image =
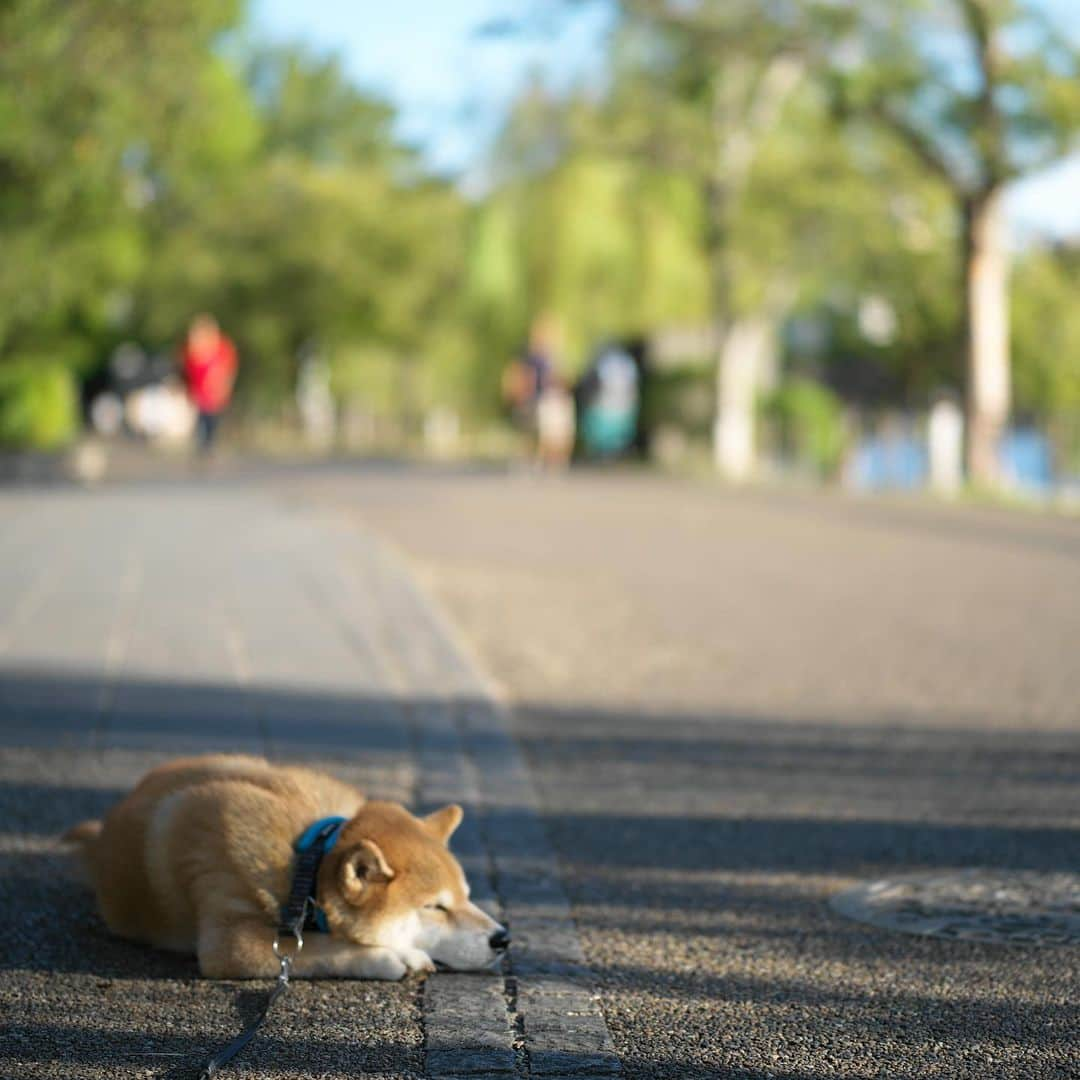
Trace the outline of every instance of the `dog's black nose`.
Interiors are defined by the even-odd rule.
[[[489,944],[492,949],[496,951],[502,951],[506,949],[510,942],[510,933],[504,928],[499,928],[490,935]]]

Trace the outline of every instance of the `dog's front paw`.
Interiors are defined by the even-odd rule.
[[[410,972],[419,973],[435,972],[435,964],[427,953],[419,949],[408,949],[399,952],[399,956]]]
[[[363,977],[391,981],[398,981],[406,975],[409,969],[403,958],[393,951],[383,948],[373,948],[365,951]]]

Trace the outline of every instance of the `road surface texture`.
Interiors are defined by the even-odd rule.
[[[615,472],[552,479],[494,473],[336,467],[117,485],[94,492],[21,490],[0,495],[0,1021],[0,1077],[195,1076],[191,1063],[230,1037],[259,1001],[259,984],[202,982],[192,961],[109,939],[84,888],[71,882],[56,835],[75,820],[101,812],[151,764],[191,750],[234,749],[316,760],[371,791],[427,807],[452,798],[467,804],[467,824],[455,841],[483,903],[509,920],[515,941],[504,973],[382,983],[297,983],[235,1074],[254,1077],[690,1077],[778,1078],[1071,1077],[1077,1072],[1080,949],[975,944],[893,934],[841,918],[827,904],[843,888],[899,871],[976,866],[1049,872],[1080,868],[1080,601],[1080,527],[1074,522],[1000,513],[721,489]]]
[[[1024,514],[790,493],[744,492],[625,474],[544,477],[389,473],[326,482],[320,493],[399,546],[509,697],[518,741],[524,746],[622,1068],[629,1077],[923,1078],[1080,1077],[1080,949],[974,944],[892,934],[839,918],[826,901],[849,886],[899,871],[972,867],[1080,872],[1080,522]]]
[[[200,981],[194,961],[109,938],[86,888],[75,883],[57,836],[81,818],[100,815],[151,766],[180,753],[238,751],[321,763],[371,793],[429,809],[451,799],[466,804],[466,821],[453,838],[481,904],[514,924],[515,955],[505,971],[400,982],[296,982],[235,1072],[249,1077],[418,1077],[609,1076],[618,1069],[525,767],[500,714],[400,565],[364,531],[332,521],[311,504],[279,489],[262,472],[262,483],[152,483],[90,493],[65,490],[6,493],[0,501],[0,969],[0,1077],[194,1077],[210,1053],[232,1037],[264,1001],[266,985]]]

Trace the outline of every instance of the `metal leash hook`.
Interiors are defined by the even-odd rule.
[[[276,932],[272,945],[273,952],[279,962],[280,968],[278,979],[283,988],[288,985],[293,963],[304,947],[303,928],[307,915],[310,901],[306,901],[304,907],[299,916],[293,924],[287,928],[287,932],[291,933],[296,943],[295,953],[291,956],[281,948],[281,928]]]
[[[259,1016],[232,1041],[206,1063],[198,1080],[212,1080],[219,1070],[239,1054],[253,1038],[275,1001],[287,990],[294,964],[304,945],[303,930],[311,914],[314,927],[325,930],[325,923],[320,927],[317,917],[316,882],[321,859],[336,841],[338,831],[344,818],[325,818],[309,827],[296,844],[290,892],[281,910],[271,949],[280,966],[276,981]],[[283,936],[291,936],[295,941],[295,948],[291,953],[283,947]]]
[[[304,946],[303,928],[311,901],[306,900],[299,914],[290,924],[279,926],[273,939],[272,950],[279,964],[279,970],[275,983],[259,1016],[232,1041],[207,1062],[199,1076],[199,1080],[212,1080],[221,1068],[238,1055],[252,1039],[265,1020],[270,1009],[274,1003],[288,988],[293,965]],[[289,934],[295,939],[295,949],[291,954],[283,948],[282,938],[283,934]]]

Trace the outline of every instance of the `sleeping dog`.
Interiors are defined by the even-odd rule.
[[[101,821],[84,821],[64,836],[78,847],[108,928],[118,935],[162,948],[196,953],[202,974],[212,978],[274,977],[279,968],[272,946],[282,906],[289,895],[296,855],[316,833],[323,852],[311,887],[316,932],[306,933],[292,970],[293,977],[401,978],[409,971],[432,971],[436,963],[459,971],[491,967],[508,945],[507,931],[469,900],[469,888],[461,867],[446,845],[462,819],[462,808],[451,804],[421,819],[394,802],[368,801],[359,791],[329,776],[305,768],[274,765],[261,758],[221,755],[182,759],[154,769]]]

